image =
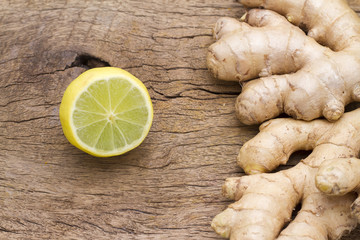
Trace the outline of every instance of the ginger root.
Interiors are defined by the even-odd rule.
[[[216,232],[225,237],[232,239],[250,240],[295,239],[339,239],[343,233],[351,231],[360,221],[360,198],[353,191],[360,193],[360,162],[358,158],[360,150],[360,109],[345,114],[341,119],[334,123],[323,120],[314,120],[310,122],[290,119],[276,119],[263,123],[260,127],[260,133],[242,147],[238,159],[239,164],[248,174],[259,173],[253,175],[227,179],[223,189],[224,196],[237,201],[213,219],[212,226]],[[280,164],[285,164],[291,153],[302,149],[309,150],[313,149],[312,153],[294,167],[275,173],[261,173],[273,170]],[[294,220],[290,221],[293,209],[301,202],[301,208]],[[287,227],[281,231],[283,224],[290,222]]]
[[[210,46],[207,61],[208,67],[217,78],[224,80],[246,82],[236,102],[236,110],[239,120],[245,124],[257,124],[275,117],[284,112],[296,119],[310,120],[323,116],[330,121],[338,120],[344,112],[344,106],[353,101],[360,101],[360,85],[359,81],[360,69],[360,19],[350,8],[345,0],[240,0],[243,5],[250,7],[262,7],[270,10],[253,9],[248,12],[241,22],[231,18],[221,18],[216,24],[214,30],[214,36],[217,42]],[[302,27],[307,31],[307,35],[298,27]]]

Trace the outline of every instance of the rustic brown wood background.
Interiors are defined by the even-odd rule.
[[[177,1],[155,0],[105,0],[101,1],[79,0],[52,1],[44,0],[0,0],[0,239],[220,239],[210,227],[211,219],[231,202],[221,196],[221,186],[225,178],[243,174],[235,162],[237,153],[242,144],[257,134],[257,126],[247,127],[240,124],[234,115],[234,100],[241,90],[237,83],[228,83],[214,79],[206,68],[205,60],[208,46],[212,43],[211,28],[220,16],[240,17],[245,12],[244,8],[233,0],[189,0]],[[66,88],[71,81],[88,68],[109,65],[124,68],[142,80],[148,88],[153,101],[155,114],[153,126],[146,140],[140,147],[122,156],[105,159],[91,157],[70,145],[63,135],[58,115],[60,101]],[[360,239],[359,228],[343,239]],[[353,9],[360,10],[360,1],[354,0],[349,2]],[[291,163],[295,162],[305,154],[299,154]]]

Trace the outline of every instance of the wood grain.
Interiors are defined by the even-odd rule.
[[[101,1],[79,0],[56,1],[36,0],[19,1],[1,0],[0,9],[0,233],[0,239],[220,239],[209,226],[212,218],[230,203],[221,194],[221,187],[226,177],[239,176],[243,174],[235,162],[239,147],[257,133],[257,126],[248,127],[240,124],[234,115],[234,102],[241,89],[237,83],[228,83],[214,79],[206,68],[205,60],[208,46],[213,42],[211,28],[220,16],[240,17],[246,10],[232,0],[197,0],[177,1],[155,0],[105,0]],[[149,90],[154,106],[154,122],[149,135],[140,147],[122,156],[105,159],[91,157],[70,145],[63,135],[58,115],[60,101],[66,88],[71,81],[88,68],[106,65],[124,68],[142,80]],[[360,239],[359,228],[343,239]],[[360,2],[352,0],[350,4],[355,10],[360,10]],[[300,153],[292,160],[291,165],[306,154]]]

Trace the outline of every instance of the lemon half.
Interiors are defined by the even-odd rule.
[[[75,79],[67,88],[62,99],[60,107],[60,119],[64,134],[70,143],[87,153],[99,157],[108,157],[122,154],[131,150],[140,145],[147,135],[151,127],[153,116],[153,112],[152,103],[148,91],[142,82],[126,71],[119,68],[111,67],[105,67],[101,68],[95,68],[88,70]]]

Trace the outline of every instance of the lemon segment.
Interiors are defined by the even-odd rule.
[[[147,135],[151,127],[153,116],[153,110],[151,100],[148,91],[141,81],[134,76],[122,69],[111,67],[105,67],[101,68],[93,68],[83,73],[70,84],[64,94],[60,107],[60,119],[64,134],[71,144],[84,151],[92,155],[100,157],[108,157],[122,154],[131,150],[140,145]]]

